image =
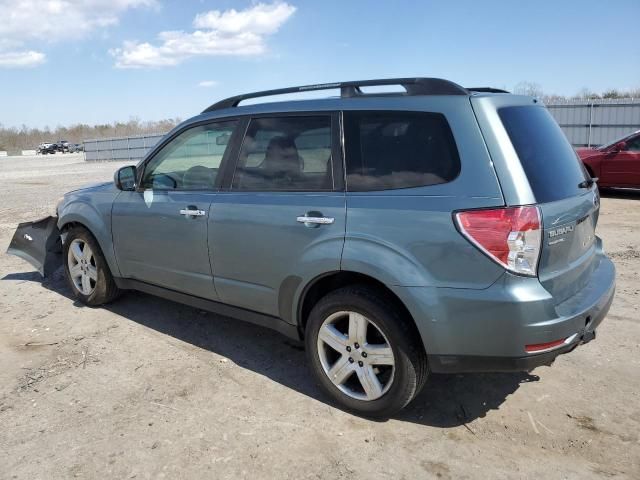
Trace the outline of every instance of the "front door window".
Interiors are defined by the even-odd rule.
[[[237,123],[236,121],[232,121],[198,126],[187,130],[179,135],[162,148],[146,166],[141,186],[146,189],[167,190],[210,190],[214,188],[219,169],[228,146],[231,135]]]

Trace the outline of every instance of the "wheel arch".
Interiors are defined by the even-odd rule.
[[[102,252],[104,253],[104,248],[99,239],[89,226],[81,221],[74,220],[70,220],[60,224],[59,229],[61,236],[65,236],[70,230],[74,228],[79,227],[83,228],[88,231],[98,244]]]
[[[88,230],[88,231],[93,234],[88,226],[80,222],[76,221],[68,221],[61,224],[60,223],[59,229],[62,234],[67,232],[73,228],[78,227],[82,227]],[[94,237],[95,239],[95,234]]]
[[[302,291],[298,302],[296,319],[301,339],[304,335],[308,317],[314,305],[322,298],[333,291],[346,286],[353,285],[363,285],[379,292],[387,297],[389,301],[393,303],[395,307],[402,311],[403,316],[408,319],[418,338],[421,338],[415,320],[407,307],[397,294],[381,281],[369,275],[353,271],[340,270],[323,274],[316,277],[307,284]]]
[[[112,242],[111,231],[109,227],[105,224],[98,212],[90,208],[85,207],[80,211],[69,211],[61,212],[58,222],[58,227],[61,233],[63,240],[68,231],[75,227],[83,227],[91,234],[98,244],[108,266],[113,276],[120,276],[120,272],[116,260]]]

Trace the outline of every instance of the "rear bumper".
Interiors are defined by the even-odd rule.
[[[540,354],[523,357],[499,357],[477,356],[464,356],[432,355],[428,356],[429,366],[432,371],[436,373],[508,372],[530,371],[540,366],[547,366],[552,364],[559,355],[573,351],[579,345],[576,343],[553,351]]]
[[[7,251],[8,254],[15,255],[27,261],[38,270],[41,275],[45,276],[49,275],[58,268],[61,262],[61,249],[60,232],[57,226],[57,217],[50,216],[33,222],[26,222],[19,224],[14,235]]]
[[[595,331],[609,311],[615,292],[615,266],[604,254],[599,253],[588,283],[575,295],[559,304],[536,278],[521,277],[505,273],[503,278],[487,289],[480,290],[409,287],[399,288],[395,291],[405,303],[415,319],[428,355],[431,372],[441,373],[528,371],[540,366],[551,364],[558,355],[567,353],[595,337]],[[569,339],[568,343],[541,353],[527,353],[525,346],[554,342],[560,339]]]
[[[598,318],[590,317],[590,321],[571,343],[546,352],[524,356],[512,357],[485,356],[428,355],[429,368],[435,373],[460,373],[483,372],[507,372],[530,371],[538,367],[551,365],[559,355],[571,352],[579,346],[588,343],[596,338],[596,329],[607,314],[614,296],[613,288],[606,304],[596,313]]]

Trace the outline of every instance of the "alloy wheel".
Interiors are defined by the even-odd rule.
[[[318,333],[317,344],[318,355],[325,374],[338,389],[351,398],[368,401],[376,400],[384,395],[392,385],[395,371],[395,358],[389,342],[384,334],[372,320],[361,314],[353,311],[340,311],[331,315],[324,320]]]
[[[89,245],[82,239],[76,238],[71,243],[69,247],[67,260],[69,272],[72,281],[77,290],[84,295],[88,296],[92,294],[96,286],[98,275],[94,254]]]

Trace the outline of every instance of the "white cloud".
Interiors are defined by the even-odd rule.
[[[45,55],[41,52],[29,49],[25,51],[25,45],[48,43],[84,38],[98,30],[117,24],[122,13],[131,8],[157,5],[156,0],[0,0],[0,57],[10,59],[5,62],[0,62],[0,66],[31,66],[44,62]]]
[[[214,87],[218,85],[218,82],[211,80],[206,80],[199,82],[198,85],[200,87],[206,88],[210,88]]]
[[[45,56],[43,53],[35,51],[16,51],[14,52],[0,52],[0,68],[19,68],[34,67],[45,62]]]
[[[268,35],[277,32],[281,25],[295,12],[296,8],[286,3],[282,3],[264,4],[260,3],[249,9],[238,12],[234,9],[229,10],[222,12],[216,10],[198,14],[195,18],[193,23],[195,28],[217,30],[218,32],[230,34],[239,34],[243,32],[250,32],[260,35]]]
[[[240,12],[233,9],[222,12],[216,10],[198,14],[195,18],[193,24],[196,29],[192,32],[176,31],[165,31],[158,34],[159,46],[146,42],[124,42],[122,48],[113,49],[109,52],[116,58],[116,68],[134,68],[174,66],[189,58],[197,56],[242,56],[259,55],[266,51],[265,37],[274,34],[295,12],[297,8],[287,3],[278,2],[270,4],[259,3]]]
[[[0,24],[0,37],[22,41],[37,40],[55,41],[81,38],[98,28],[102,28],[117,24],[119,20],[119,15],[129,9],[145,6],[153,6],[157,4],[156,0],[0,0],[0,11],[2,20]]]

